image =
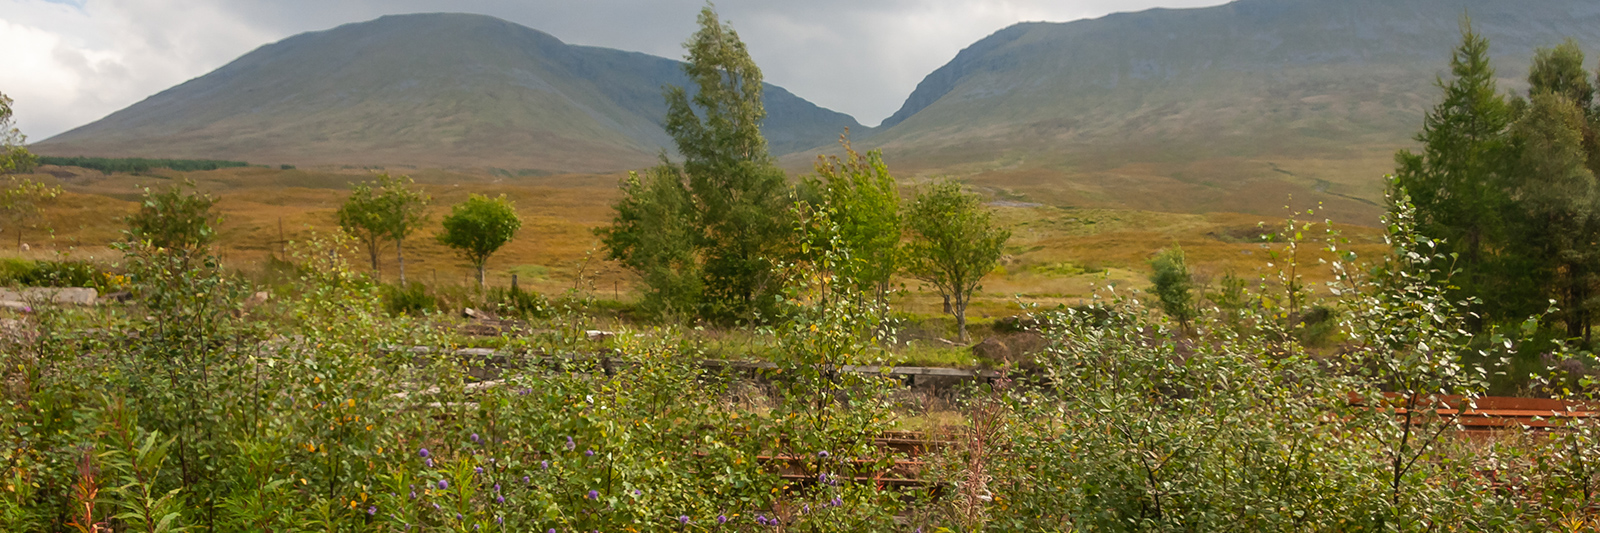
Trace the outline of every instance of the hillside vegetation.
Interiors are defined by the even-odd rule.
[[[296,36],[264,46],[212,72],[162,92],[97,121],[31,145],[38,154],[64,156],[203,158],[241,160],[262,164],[398,164],[437,167],[493,167],[545,172],[607,172],[653,164],[659,151],[672,146],[663,129],[663,85],[688,86],[679,61],[612,49],[569,45],[539,31],[487,16],[459,14],[395,15]],[[764,128],[777,150],[789,151],[827,144],[846,128],[865,131],[852,117],[815,106],[776,86],[766,87],[771,115]]]

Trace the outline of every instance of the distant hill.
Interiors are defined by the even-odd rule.
[[[1503,89],[1520,88],[1534,50],[1573,37],[1588,48],[1592,68],[1600,50],[1600,3],[1590,0],[1241,0],[1221,6],[1192,9],[1158,9],[1065,23],[1022,23],[1002,30],[970,46],[921,82],[900,110],[881,125],[868,144],[883,147],[893,164],[968,175],[976,182],[1061,204],[1119,206],[1182,211],[1230,210],[1280,213],[1288,197],[1336,204],[1356,218],[1373,219],[1393,150],[1410,145],[1426,111],[1440,98],[1434,77],[1446,73],[1463,13],[1489,41]]]
[[[604,48],[568,45],[545,33],[492,17],[461,14],[396,15],[299,35],[265,45],[212,72],[152,96],[100,120],[32,145],[33,150],[46,155],[236,159],[265,164],[396,164],[486,167],[563,172],[601,172],[650,165],[671,142],[661,126],[666,111],[660,88],[665,84],[689,86],[677,60]],[[819,107],[768,83],[764,95],[769,116],[764,129],[776,154],[832,143],[844,129],[868,131],[849,116]]]

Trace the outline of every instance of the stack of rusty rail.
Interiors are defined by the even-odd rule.
[[[809,454],[801,455],[779,454],[757,458],[779,473],[780,477],[789,482],[791,489],[822,483],[831,483],[846,480],[857,483],[874,483],[881,487],[910,488],[927,486],[920,476],[929,466],[923,455],[950,446],[951,442],[932,438],[921,432],[888,431],[873,439],[874,446],[891,454],[887,462],[879,458],[832,457],[823,458]],[[818,467],[824,464],[829,466],[826,472],[819,471]]]
[[[1476,398],[1469,402],[1465,397],[1457,395],[1430,395],[1409,400],[1397,393],[1386,393],[1382,396],[1399,418],[1408,414],[1421,415],[1421,422],[1437,417],[1455,422],[1460,426],[1464,435],[1470,437],[1485,437],[1508,431],[1528,431],[1541,432],[1566,431],[1574,422],[1600,418],[1600,402],[1534,398],[1485,396]],[[1369,401],[1357,395],[1351,395],[1351,405],[1364,406]]]

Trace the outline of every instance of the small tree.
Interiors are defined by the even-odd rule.
[[[900,201],[897,182],[890,173],[880,151],[875,150],[863,155],[852,148],[847,137],[841,136],[841,144],[845,151],[845,158],[819,156],[815,166],[815,175],[804,181],[805,196],[814,196],[809,201],[824,203],[833,211],[830,227],[837,235],[837,245],[848,248],[852,259],[842,273],[855,286],[856,294],[871,297],[880,304],[886,299],[892,275],[899,270],[902,263]],[[811,248],[819,253],[831,249],[829,241],[811,243]],[[833,234],[824,234],[824,238],[831,238]]]
[[[144,187],[140,210],[127,218],[128,228],[126,235],[130,241],[147,241],[151,246],[176,251],[194,251],[206,248],[215,237],[211,209],[215,203],[215,199],[203,193],[184,193],[183,188],[195,188],[191,182],[181,187],[175,185],[160,193]]]
[[[480,290],[485,286],[485,265],[488,257],[508,242],[520,228],[521,223],[510,200],[503,195],[493,199],[473,193],[465,202],[453,206],[450,215],[443,220],[443,232],[437,235],[438,242],[455,249],[476,268]]]
[[[1181,328],[1187,331],[1191,322],[1198,314],[1192,292],[1194,282],[1181,247],[1175,247],[1168,249],[1162,249],[1150,262],[1153,271],[1149,278],[1153,285],[1152,290],[1158,298],[1161,309],[1171,318],[1179,323]]]
[[[59,196],[62,191],[59,187],[49,186],[29,179],[12,176],[8,180],[4,187],[0,189],[0,219],[15,227],[19,250],[21,246],[23,228],[41,215],[40,205]]]
[[[379,275],[378,255],[386,241],[393,240],[396,249],[400,284],[405,285],[403,242],[425,219],[425,209],[430,199],[425,193],[411,189],[412,180],[407,177],[394,178],[386,174],[380,174],[375,182],[365,182],[354,185],[350,196],[338,211],[340,226],[367,247],[375,278]]]
[[[37,164],[38,158],[24,147],[26,137],[14,125],[12,116],[13,112],[11,106],[13,100],[0,92],[0,174],[30,172]]]
[[[1005,243],[1010,237],[1009,230],[995,226],[988,212],[982,208],[979,197],[961,192],[959,183],[943,182],[934,185],[930,190],[919,194],[908,213],[907,225],[913,236],[908,255],[908,271],[914,277],[934,285],[952,306],[951,311],[956,318],[959,340],[967,342],[965,312],[973,292],[978,289],[980,280],[995,267]]]

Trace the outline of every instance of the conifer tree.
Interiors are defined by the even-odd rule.
[[[1471,30],[1470,21],[1462,21],[1462,40],[1451,56],[1451,79],[1438,79],[1444,99],[1428,113],[1416,139],[1423,144],[1421,153],[1403,150],[1396,154],[1397,168],[1390,187],[1406,191],[1415,206],[1418,232],[1442,241],[1442,252],[1456,255],[1458,273],[1452,280],[1459,288],[1457,296],[1477,296],[1496,305],[1475,310],[1487,321],[1538,311],[1536,291],[1528,286],[1529,278],[1518,274],[1524,265],[1496,254],[1508,237],[1503,214],[1507,212],[1510,200],[1505,192],[1506,170],[1511,158],[1507,135],[1512,119],[1512,108],[1496,86],[1494,71],[1489,63],[1488,41]]]

